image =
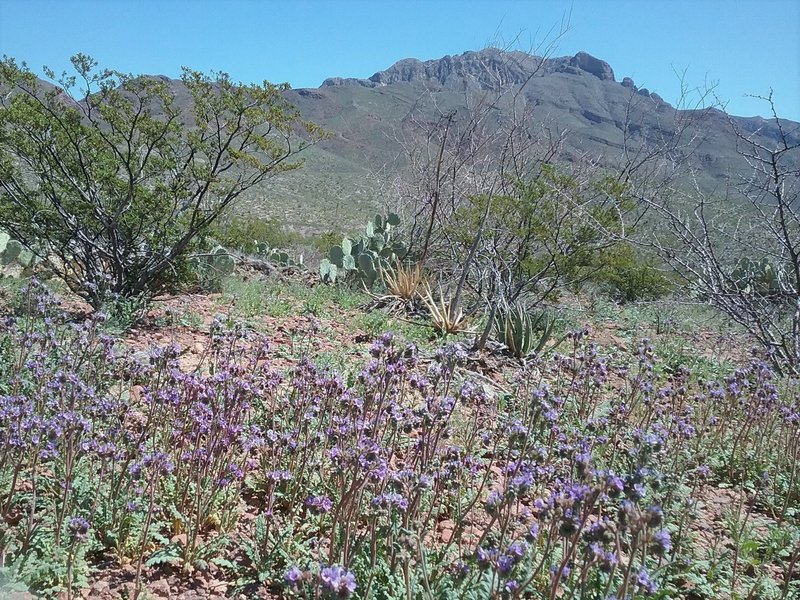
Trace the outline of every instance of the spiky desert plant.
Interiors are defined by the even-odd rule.
[[[516,304],[499,310],[495,320],[495,328],[499,342],[507,346],[512,355],[518,358],[526,356],[532,352],[537,353],[541,352],[552,336],[556,319],[549,313],[543,310],[532,312],[522,305]]]
[[[391,295],[404,300],[412,300],[417,296],[424,279],[422,268],[420,264],[405,266],[398,262],[394,268],[390,267],[386,269],[381,268],[381,276],[388,291]]]
[[[434,298],[433,293],[429,284],[425,283],[423,288],[424,292],[421,297],[431,316],[433,326],[436,331],[442,334],[449,334],[467,331],[468,319],[461,308],[457,307],[454,311],[452,305],[455,299],[446,300],[441,287],[439,289],[438,300]]]

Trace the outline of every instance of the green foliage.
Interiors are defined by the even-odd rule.
[[[546,163],[537,174],[528,179],[513,182],[502,194],[489,195],[483,194],[470,197],[467,204],[457,209],[446,231],[447,237],[455,242],[459,256],[466,256],[475,241],[475,231],[481,230],[480,248],[473,268],[475,276],[486,279],[486,273],[492,273],[494,281],[485,281],[489,302],[500,300],[511,302],[525,294],[541,299],[551,297],[565,286],[576,286],[587,279],[596,268],[597,256],[623,232],[623,218],[633,207],[626,186],[607,176],[587,183]]]
[[[267,284],[260,280],[245,280],[237,276],[230,276],[223,279],[221,283],[221,288],[226,300],[235,302],[234,314],[240,318],[248,319],[262,316],[267,314],[268,308],[273,298]]]
[[[352,310],[364,304],[367,299],[366,295],[362,292],[358,290],[353,290],[341,287],[343,288],[336,288],[333,296],[333,300],[336,305],[342,309],[347,310]]]
[[[281,575],[280,571],[281,563],[276,559],[280,558],[280,544],[273,540],[263,515],[259,515],[253,522],[251,534],[242,541],[242,550],[249,563],[246,575],[239,580],[239,585],[243,585],[266,582],[272,579],[278,579]],[[279,540],[284,543],[292,535],[290,530],[287,535],[279,536]]]
[[[698,355],[689,341],[683,340],[679,337],[665,337],[657,343],[656,347],[661,360],[659,367],[665,373],[676,373],[686,368],[698,376],[711,379],[715,379],[730,366],[714,359]]]
[[[7,567],[0,567],[0,598],[13,598],[17,596],[23,597],[29,590],[28,586],[21,580],[17,574],[15,569]]]
[[[380,310],[374,310],[363,314],[356,318],[354,323],[358,328],[363,330],[368,335],[374,338],[388,330],[389,323],[387,314]]]
[[[216,224],[208,236],[218,242],[223,247],[264,260],[281,267],[303,267],[303,254],[295,258],[283,249],[304,241],[304,237],[286,231],[283,225],[276,218],[262,219],[255,217],[247,217],[237,216],[222,219],[220,223]]]
[[[138,297],[123,297],[108,301],[101,307],[101,311],[105,318],[103,324],[103,328],[111,333],[118,334],[124,333],[136,325],[145,315],[150,306],[150,299],[146,294]]]
[[[11,91],[0,96],[0,226],[17,240],[51,262],[57,275],[75,292],[96,308],[112,296],[135,296],[173,283],[187,254],[196,251],[200,237],[244,192],[267,181],[272,175],[301,166],[291,160],[308,142],[293,139],[298,128],[313,142],[323,136],[318,128],[301,120],[296,110],[283,98],[287,85],[246,85],[234,83],[226,73],[207,75],[186,68],[180,80],[186,91],[188,106],[181,106],[169,83],[157,78],[130,75],[99,68],[92,58],[79,54],[71,58],[75,75],[63,75],[55,88],[45,87],[28,68],[7,57],[0,62],[0,87]]]
[[[320,276],[324,282],[331,283],[347,278],[354,278],[370,289],[379,278],[381,269],[388,270],[392,264],[406,257],[408,251],[405,245],[396,239],[395,228],[400,225],[400,217],[394,213],[390,213],[386,216],[376,215],[373,220],[368,222],[362,235],[357,238],[344,238],[340,245],[331,246],[327,258],[320,263]]]
[[[340,243],[344,236],[343,232],[331,230],[318,235],[312,238],[312,245],[324,255],[327,255],[330,251],[332,247]]]
[[[654,257],[649,257],[637,252],[630,243],[624,242],[613,245],[599,254],[595,261],[597,269],[591,277],[611,299],[620,303],[657,300],[666,296],[674,290],[674,283],[659,269]]]
[[[545,310],[531,311],[519,303],[498,311],[495,320],[495,330],[499,341],[507,346],[512,355],[518,358],[522,358],[532,353],[539,354],[551,339],[553,335],[556,319],[552,314]]]
[[[248,254],[260,254],[260,246],[264,244],[272,248],[282,248],[290,246],[300,241],[300,236],[287,231],[284,225],[277,218],[260,218],[253,216],[225,216],[215,223],[208,235],[224,247]]]

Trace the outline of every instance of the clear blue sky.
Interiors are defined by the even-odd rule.
[[[139,0],[0,0],[0,53],[25,61],[38,72],[43,63],[58,70],[65,68],[69,54],[87,52],[107,67],[134,73],[178,75],[183,64],[199,70],[223,70],[242,81],[287,81],[294,87],[316,87],[329,76],[367,77],[404,57],[430,59],[496,44],[527,49],[549,39],[564,19],[569,19],[569,30],[559,41],[553,55],[571,55],[582,49],[612,64],[618,81],[627,76],[673,103],[680,93],[677,72],[686,72],[686,81],[694,87],[718,81],[717,93],[735,115],[765,114],[765,105],[744,96],[773,92],[780,115],[800,121],[800,3],[796,0],[496,0],[402,0],[260,0]]]

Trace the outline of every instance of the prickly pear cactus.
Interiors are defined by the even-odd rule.
[[[772,262],[765,258],[758,260],[744,258],[739,261],[731,273],[731,277],[737,289],[746,294],[753,294],[767,298],[779,298],[785,290],[788,284],[787,274],[783,265]]]
[[[302,267],[304,264],[303,254],[299,255],[295,258],[289,255],[286,251],[276,248],[272,248],[267,244],[263,242],[256,242],[256,255],[260,258],[280,267]]]
[[[217,246],[209,252],[196,255],[190,258],[190,263],[201,279],[215,279],[231,275],[235,269],[235,261],[224,247]]]
[[[338,271],[337,265],[333,264],[329,259],[323,259],[320,264],[319,272],[322,281],[326,283],[330,283],[332,284],[336,283]]]
[[[334,246],[330,249],[328,256],[324,261],[324,271],[329,274],[329,265],[336,268],[336,276],[332,278],[323,274],[323,265],[320,266],[320,274],[323,280],[331,282],[336,279],[357,279],[369,287],[373,286],[379,278],[380,269],[386,270],[394,263],[405,258],[408,252],[405,246],[394,237],[394,229],[402,222],[396,213],[390,213],[386,216],[377,215],[367,223],[361,236],[354,238],[345,238],[340,245]]]
[[[32,267],[38,262],[38,258],[33,252],[18,241],[10,237],[6,232],[0,231],[0,263],[4,266],[16,265],[21,266],[24,272]]]

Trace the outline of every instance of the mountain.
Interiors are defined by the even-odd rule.
[[[242,199],[241,210],[260,216],[277,217],[293,229],[308,232],[356,229],[370,215],[385,211],[391,182],[407,177],[408,148],[419,147],[425,126],[435,124],[442,115],[452,113],[458,123],[470,119],[471,107],[491,98],[490,118],[496,123],[509,120],[512,110],[523,110],[531,115],[530,136],[542,136],[546,130],[567,134],[558,159],[567,163],[587,160],[612,169],[619,161],[626,138],[633,146],[670,137],[676,122],[686,119],[693,121],[684,136],[693,140],[692,147],[699,168],[697,181],[707,193],[722,189],[732,180],[748,174],[747,166],[737,153],[737,140],[732,124],[742,132],[754,136],[767,147],[777,144],[781,132],[773,119],[730,116],[719,110],[678,110],[656,94],[638,86],[628,76],[619,80],[609,63],[584,52],[568,57],[547,58],[489,48],[428,61],[406,58],[366,79],[330,77],[320,87],[286,91],[287,99],[298,107],[303,117],[318,124],[332,134],[330,138],[306,150],[304,168],[270,181],[266,186]],[[182,82],[154,75],[170,85],[177,104],[187,110],[191,98]],[[782,129],[790,143],[800,143],[800,124],[782,120]]]
[[[382,209],[385,177],[403,176],[406,154],[400,139],[409,144],[407,123],[411,120],[433,123],[442,114],[455,109],[457,118],[468,119],[468,106],[487,93],[502,94],[503,90],[517,91],[523,105],[532,110],[534,135],[543,125],[568,133],[561,159],[568,161],[587,156],[600,164],[611,166],[619,159],[625,136],[654,139],[670,135],[675,120],[695,115],[697,121],[687,134],[695,137],[702,186],[709,191],[719,188],[746,168],[736,152],[736,139],[730,120],[743,132],[755,135],[768,146],[776,142],[780,133],[774,121],[756,117],[730,117],[720,110],[679,111],[655,93],[639,87],[627,76],[618,81],[611,65],[582,51],[574,56],[544,59],[521,52],[489,49],[427,61],[404,59],[366,79],[331,77],[318,88],[291,90],[287,95],[305,117],[332,131],[333,137],[313,148],[307,157],[304,171],[278,183],[283,199],[276,208],[271,201],[249,205],[254,211],[277,215],[298,228],[314,222],[322,230],[357,224],[367,215]],[[783,128],[794,141],[800,141],[800,124],[784,120]],[[500,116],[511,107],[501,102],[496,106]]]

